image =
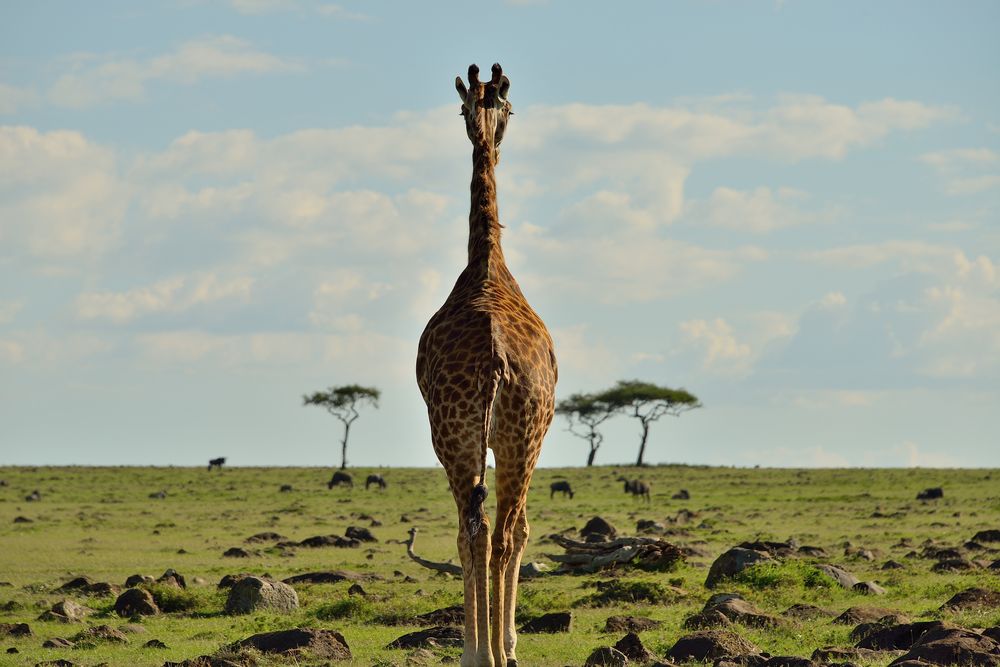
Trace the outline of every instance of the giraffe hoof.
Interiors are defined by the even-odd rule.
[[[506,663],[506,667],[517,667],[518,663],[516,659],[510,658],[512,659],[508,659]]]

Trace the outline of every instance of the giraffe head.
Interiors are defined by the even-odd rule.
[[[456,88],[462,102],[462,114],[465,119],[467,134],[475,146],[483,141],[490,142],[494,151],[494,162],[499,161],[499,147],[504,135],[508,119],[512,112],[512,105],[507,99],[510,83],[509,79],[503,74],[501,66],[497,63],[492,66],[492,79],[486,83],[479,81],[479,68],[474,64],[469,66],[468,75],[469,85],[468,89],[460,77],[456,77]]]

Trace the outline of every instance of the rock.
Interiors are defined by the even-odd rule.
[[[996,529],[990,529],[988,530],[983,530],[978,532],[973,536],[972,541],[979,542],[1000,542],[1000,530]]]
[[[314,584],[319,583],[335,583],[346,580],[353,581],[369,581],[381,579],[381,577],[344,570],[338,570],[334,571],[326,571],[307,573],[292,576],[282,580],[286,584],[310,583]]]
[[[298,597],[294,589],[285,583],[272,581],[254,576],[249,576],[235,583],[231,588],[225,606],[225,613],[230,615],[245,614],[260,610],[288,613],[298,608]]]
[[[431,628],[406,634],[398,638],[385,647],[389,649],[402,649],[436,647],[455,647],[462,646],[464,642],[464,632],[461,628],[448,626],[437,626]]]
[[[367,528],[350,526],[344,533],[347,538],[357,540],[361,542],[371,543],[372,542],[378,542],[377,538]]]
[[[779,619],[763,613],[737,594],[729,593],[715,594],[707,601],[703,609],[702,614],[717,612],[726,617],[729,621],[752,627],[767,628],[772,628],[780,624]]]
[[[417,625],[464,625],[464,605],[453,606],[442,608],[416,616],[415,619]]]
[[[76,645],[74,642],[64,638],[58,637],[53,637],[43,642],[42,647],[45,648],[72,648]]]
[[[629,664],[629,659],[620,651],[612,647],[601,647],[594,650],[584,663],[584,667],[623,667]]]
[[[96,582],[86,587],[83,591],[85,594],[97,597],[116,596],[121,592],[121,587],[107,582]]]
[[[815,566],[820,572],[831,578],[842,587],[846,589],[851,589],[860,581],[854,575],[836,566],[827,564],[820,564]]]
[[[798,553],[807,556],[815,558],[828,558],[829,555],[824,548],[813,546],[806,545],[798,547]]]
[[[152,595],[147,590],[139,588],[130,588],[117,597],[114,606],[115,612],[121,617],[144,616],[150,616],[158,614],[160,611]]]
[[[156,639],[152,639],[143,644],[143,648],[163,649],[167,649],[168,647],[165,643],[160,640]]]
[[[147,496],[151,499],[164,499],[167,497],[167,493],[164,489],[156,492],[151,493]]]
[[[765,553],[775,558],[782,558],[792,556],[798,550],[798,545],[791,540],[787,542],[763,541],[757,541],[740,543],[737,547]]]
[[[286,537],[275,532],[267,531],[252,535],[244,540],[247,543],[253,543],[274,542],[287,539]]]
[[[882,570],[905,569],[904,565],[894,560],[889,560],[884,563],[881,567]]]
[[[886,590],[874,582],[870,581],[866,581],[864,582],[859,582],[852,587],[852,590],[867,595],[885,595]]]
[[[236,558],[248,558],[252,556],[251,552],[239,547],[233,547],[226,550],[222,555],[223,557]]]
[[[360,546],[360,541],[358,540],[335,535],[322,535],[308,538],[298,543],[299,546],[314,548],[330,546],[341,548],[354,548]]]
[[[90,586],[94,583],[89,577],[83,576],[74,578],[55,589],[56,592],[70,592],[84,589]]]
[[[163,667],[247,667],[247,664],[241,661],[237,663],[227,659],[207,655],[203,655],[198,657],[178,662],[167,661],[163,663]]]
[[[55,604],[48,610],[39,616],[39,620],[47,621],[70,622],[80,622],[85,617],[94,611],[70,600],[64,600]]]
[[[628,658],[628,660],[643,663],[648,662],[656,656],[644,646],[638,634],[629,632],[613,646]]]
[[[367,597],[367,593],[360,584],[355,583],[350,586],[348,590],[348,595],[358,595],[362,597]]]
[[[288,484],[282,484],[279,489],[279,492],[284,493],[292,492],[294,490],[292,485]]]
[[[931,488],[928,488],[918,493],[916,497],[917,500],[926,500],[939,499],[943,497],[943,489],[940,487],[935,487]]]
[[[958,572],[979,569],[979,567],[975,562],[963,557],[957,558],[949,558],[940,560],[932,566],[931,571],[937,573]]]
[[[172,568],[168,568],[156,581],[158,583],[183,589],[187,589],[186,581],[184,577]]]
[[[764,667],[821,667],[811,659],[798,656],[773,656],[768,658],[764,664]]]
[[[587,524],[579,531],[583,537],[587,538],[593,535],[599,535],[609,539],[613,539],[618,536],[616,529],[608,522],[603,518],[595,516],[587,522]]]
[[[606,621],[603,632],[616,634],[622,632],[637,633],[658,628],[662,626],[662,622],[647,618],[628,616],[609,616]]]
[[[781,615],[787,617],[805,620],[813,620],[819,618],[836,616],[835,612],[812,605],[806,604],[796,604],[785,610]]]
[[[676,500],[690,500],[690,493],[685,489],[681,489],[670,497]]]
[[[732,625],[732,621],[726,616],[718,610],[711,610],[696,613],[686,618],[682,625],[683,629],[696,630],[725,627]]]
[[[948,628],[940,627],[929,630],[917,639],[906,654],[889,664],[897,666],[909,661],[921,661],[925,664],[938,665],[972,665],[991,666],[1000,665],[1000,643],[990,637],[961,628]]]
[[[774,561],[767,553],[739,547],[734,547],[725,552],[716,559],[711,566],[705,582],[706,588],[714,588],[721,580],[732,577],[753,565],[764,562],[770,562]]]
[[[77,664],[65,659],[57,659],[53,660],[39,662],[35,664],[35,667],[76,667]]]
[[[980,607],[985,607],[1000,608],[1000,591],[990,590],[979,588],[969,588],[956,594],[940,607],[941,610],[956,611]]]
[[[520,628],[520,632],[527,633],[549,633],[570,632],[572,623],[572,614],[569,612],[556,612],[554,613],[548,613],[530,620]]]
[[[889,625],[871,632],[857,642],[856,647],[877,650],[887,650],[908,649],[924,634],[930,630],[947,629],[953,627],[940,621],[922,621],[919,622]]]
[[[154,583],[155,579],[150,575],[133,574],[127,578],[124,585],[128,588],[139,586],[145,583]]]
[[[23,516],[18,516],[13,519],[13,523],[20,524],[31,523],[35,522],[31,519]]]
[[[873,622],[885,617],[899,613],[897,611],[885,608],[867,607],[850,607],[832,621],[832,622],[847,625],[855,625],[859,623]]]
[[[652,520],[642,519],[637,521],[636,530],[639,533],[650,533],[661,534],[666,531],[666,526],[659,522]]]
[[[352,656],[346,641],[341,633],[330,630],[310,628],[294,628],[294,629],[257,634],[229,645],[230,649],[236,650],[247,647],[251,647],[265,654],[287,654],[298,657],[302,652],[311,657],[339,660],[351,660]]]
[[[850,636],[851,641],[857,642],[871,635],[873,632],[882,630],[888,627],[901,625],[909,623],[910,619],[906,616],[902,614],[891,614],[871,622],[867,622],[859,624],[851,631]]]
[[[853,647],[841,648],[843,647],[823,647],[815,650],[811,656],[812,660],[827,663],[848,663],[863,662],[875,664],[876,660],[882,658],[884,654],[878,651]]]
[[[747,640],[734,633],[723,630],[707,630],[693,633],[680,638],[667,653],[666,658],[677,661],[706,661],[725,656],[756,654],[760,653],[759,649]]]
[[[36,502],[41,500],[41,495],[38,490],[34,490],[33,492],[25,496],[25,501],[32,502]]]
[[[31,636],[32,632],[29,625],[26,623],[0,623],[0,637],[8,637],[6,636],[16,637]]]
[[[100,625],[87,628],[76,635],[73,639],[78,642],[88,640],[92,641],[128,643],[128,638],[121,632],[112,626],[106,625]]]

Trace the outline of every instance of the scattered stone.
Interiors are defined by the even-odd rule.
[[[139,588],[130,588],[117,597],[114,606],[115,611],[120,617],[147,616],[156,615],[160,611],[151,593],[145,589]]]
[[[613,646],[631,661],[642,663],[648,662],[656,656],[644,646],[638,634],[629,632]]]
[[[556,612],[554,613],[548,613],[530,620],[520,628],[520,632],[527,633],[548,633],[571,632],[572,616],[570,612]]]
[[[740,595],[731,593],[715,594],[707,601],[701,613],[706,614],[716,612],[722,615],[732,622],[752,627],[767,628],[772,628],[780,624],[779,619],[764,613],[754,607]]]
[[[87,640],[96,641],[124,643],[128,643],[128,639],[124,634],[114,627],[107,625],[100,625],[87,628],[76,635],[73,639],[78,642]]]
[[[282,580],[286,584],[310,583],[314,584],[319,583],[335,583],[346,580],[353,581],[368,581],[380,579],[381,577],[344,570],[337,570],[333,571],[326,571],[307,573],[292,576]]]
[[[979,588],[969,588],[956,594],[940,607],[941,610],[956,611],[980,607],[985,607],[1000,608],[1000,591],[990,590]]]
[[[461,646],[464,642],[464,633],[461,628],[448,626],[438,626],[406,634],[387,645],[386,649],[403,649],[437,647],[454,647]]]
[[[163,649],[167,649],[168,647],[165,643],[160,640],[156,639],[152,639],[144,643],[143,647],[146,648]]]
[[[683,629],[694,630],[698,630],[723,627],[727,627],[733,624],[726,615],[717,610],[710,610],[697,613],[686,618],[682,625]]]
[[[134,574],[127,578],[124,584],[126,588],[130,588],[142,585],[148,583],[154,583],[155,581],[153,577],[148,575]]]
[[[920,664],[943,665],[975,665],[988,666],[1000,664],[1000,643],[990,637],[961,628],[938,627],[928,630],[913,643],[908,652],[889,664],[902,665],[910,661]]]
[[[167,497],[167,493],[164,489],[153,493],[150,493],[148,497],[151,499],[164,499]]]
[[[722,580],[736,575],[755,564],[765,562],[773,562],[771,556],[764,552],[738,547],[734,547],[725,552],[716,559],[711,566],[705,582],[706,588],[713,588]]]
[[[889,560],[884,563],[881,567],[882,570],[902,569],[906,567],[904,565],[894,560]]]
[[[279,490],[280,492],[285,493],[291,492],[294,490],[292,485],[290,484],[282,484]]]
[[[58,592],[70,592],[84,589],[90,586],[94,583],[89,577],[81,576],[82,577],[77,577],[63,584],[54,591]]]
[[[812,605],[806,604],[796,604],[785,610],[781,615],[787,617],[805,620],[813,620],[819,618],[836,616],[835,612]]]
[[[834,663],[839,664],[848,663],[865,662],[873,664],[877,661],[875,660],[883,657],[882,652],[867,649],[852,647],[843,648],[841,647],[823,647],[815,650],[811,656],[812,660],[827,663]]]
[[[973,537],[971,541],[980,542],[1000,542],[1000,530],[996,529],[990,529],[977,532]]]
[[[31,523],[35,522],[31,519],[23,516],[18,516],[14,518],[13,523]]]
[[[636,530],[638,533],[655,534],[662,534],[667,530],[665,525],[657,521],[646,519],[637,520]]]
[[[957,558],[949,558],[940,560],[931,567],[931,571],[937,573],[956,572],[974,570],[980,568],[977,564],[963,557]]]
[[[685,489],[681,489],[670,497],[676,500],[690,500],[690,493]]]
[[[255,576],[250,576],[242,579],[231,587],[225,606],[225,613],[230,615],[245,614],[260,610],[265,610],[286,613],[293,611],[298,608],[298,597],[294,589],[285,583],[272,581]]]
[[[68,660],[59,658],[59,659],[39,662],[35,664],[35,667],[76,667],[76,664]]]
[[[285,654],[297,656],[303,653],[320,658],[339,660],[350,660],[352,656],[346,641],[341,633],[330,630],[310,628],[296,628],[287,630],[257,634],[229,645],[227,648],[234,650],[251,647],[265,654]]]
[[[890,609],[873,607],[850,607],[833,620],[833,623],[848,625],[855,625],[861,623],[868,623],[876,621],[881,618],[897,614],[898,612]]]
[[[916,497],[917,500],[928,500],[939,499],[943,497],[943,489],[940,487],[935,487],[931,488],[928,488],[918,493]]]
[[[54,637],[43,642],[42,647],[45,648],[72,648],[75,646],[75,642],[59,637]]]
[[[805,545],[798,548],[798,552],[799,554],[815,558],[828,558],[829,554],[821,547]]]
[[[41,500],[41,495],[38,490],[34,490],[29,494],[25,497],[25,501],[30,502],[36,502]]]
[[[613,647],[601,647],[594,650],[584,663],[584,667],[624,667],[629,664],[629,658],[619,650]]]
[[[233,547],[226,550],[222,555],[223,557],[238,558],[249,558],[252,554],[246,550],[238,547]]]
[[[204,655],[179,662],[174,662],[168,661],[163,663],[163,667],[247,667],[246,663],[242,662],[234,662],[230,660],[213,656]]]
[[[828,564],[820,564],[815,566],[819,571],[833,579],[837,584],[846,589],[851,589],[860,581],[854,575],[836,566]]]
[[[456,625],[460,626],[464,624],[464,605],[453,606],[442,608],[416,616],[415,619],[417,625]]]
[[[362,597],[367,597],[367,593],[360,584],[355,583],[350,586],[348,590],[348,595],[358,595]]]
[[[184,577],[172,568],[168,568],[155,582],[183,589],[187,588],[186,582]]]
[[[664,624],[660,621],[647,618],[628,616],[610,616],[606,621],[603,631],[605,633],[616,633],[624,632],[637,633],[659,628]]]
[[[6,653],[9,654],[18,654],[19,650],[15,647],[10,647],[6,649]]]
[[[786,542],[764,541],[759,540],[751,542],[744,542],[738,545],[739,548],[748,549],[765,553],[775,558],[783,558],[791,556],[797,552],[798,544],[792,540]]]
[[[921,621],[919,622],[888,625],[869,633],[856,643],[856,647],[877,650],[907,650],[924,634],[930,630],[944,629],[954,627],[939,621]]]
[[[54,605],[48,610],[42,613],[38,618],[43,621],[56,621],[65,623],[82,621],[84,617],[92,613],[93,610],[69,600],[62,600]]]
[[[0,623],[0,637],[5,637],[10,636],[14,637],[31,636],[32,634],[30,627],[27,623]]]
[[[617,531],[609,522],[602,518],[595,516],[587,522],[585,526],[580,530],[580,534],[586,539],[593,535],[599,535],[609,540],[617,538]]]
[[[257,576],[250,573],[238,573],[236,574],[230,574],[224,575],[217,585],[218,589],[226,588],[230,588],[241,580],[251,576]]]
[[[245,539],[245,543],[259,543],[286,540],[286,537],[275,532],[265,531],[251,536]]]
[[[908,617],[902,614],[891,614],[871,622],[862,623],[858,625],[851,631],[850,636],[851,641],[857,642],[867,637],[876,631],[884,629],[888,627],[907,624],[911,621]]]
[[[885,595],[886,590],[874,582],[870,581],[856,583],[851,589],[865,595]]]
[[[360,541],[336,535],[322,535],[308,538],[298,543],[299,546],[314,548],[330,546],[341,548],[355,548],[360,546]]]
[[[367,528],[350,526],[345,532],[346,538],[357,540],[361,542],[379,542]]]
[[[677,661],[705,661],[727,656],[747,655],[760,653],[759,649],[747,640],[734,633],[723,630],[709,630],[696,632],[680,638],[668,652],[666,658]]]

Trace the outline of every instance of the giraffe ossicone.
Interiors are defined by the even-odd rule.
[[[458,511],[458,549],[462,565],[464,586],[465,635],[462,667],[507,666],[517,665],[514,621],[519,570],[529,531],[526,513],[527,493],[543,440],[553,418],[557,368],[552,340],[541,318],[532,310],[504,261],[496,196],[495,167],[512,108],[507,96],[511,85],[499,64],[494,64],[488,82],[481,82],[477,65],[469,66],[467,87],[459,76],[456,85],[473,154],[467,264],[444,304],[430,319],[420,339],[416,365],[417,382],[427,405],[434,451],[445,468]],[[487,449],[493,450],[495,463],[496,524],[491,535],[485,510]]]

